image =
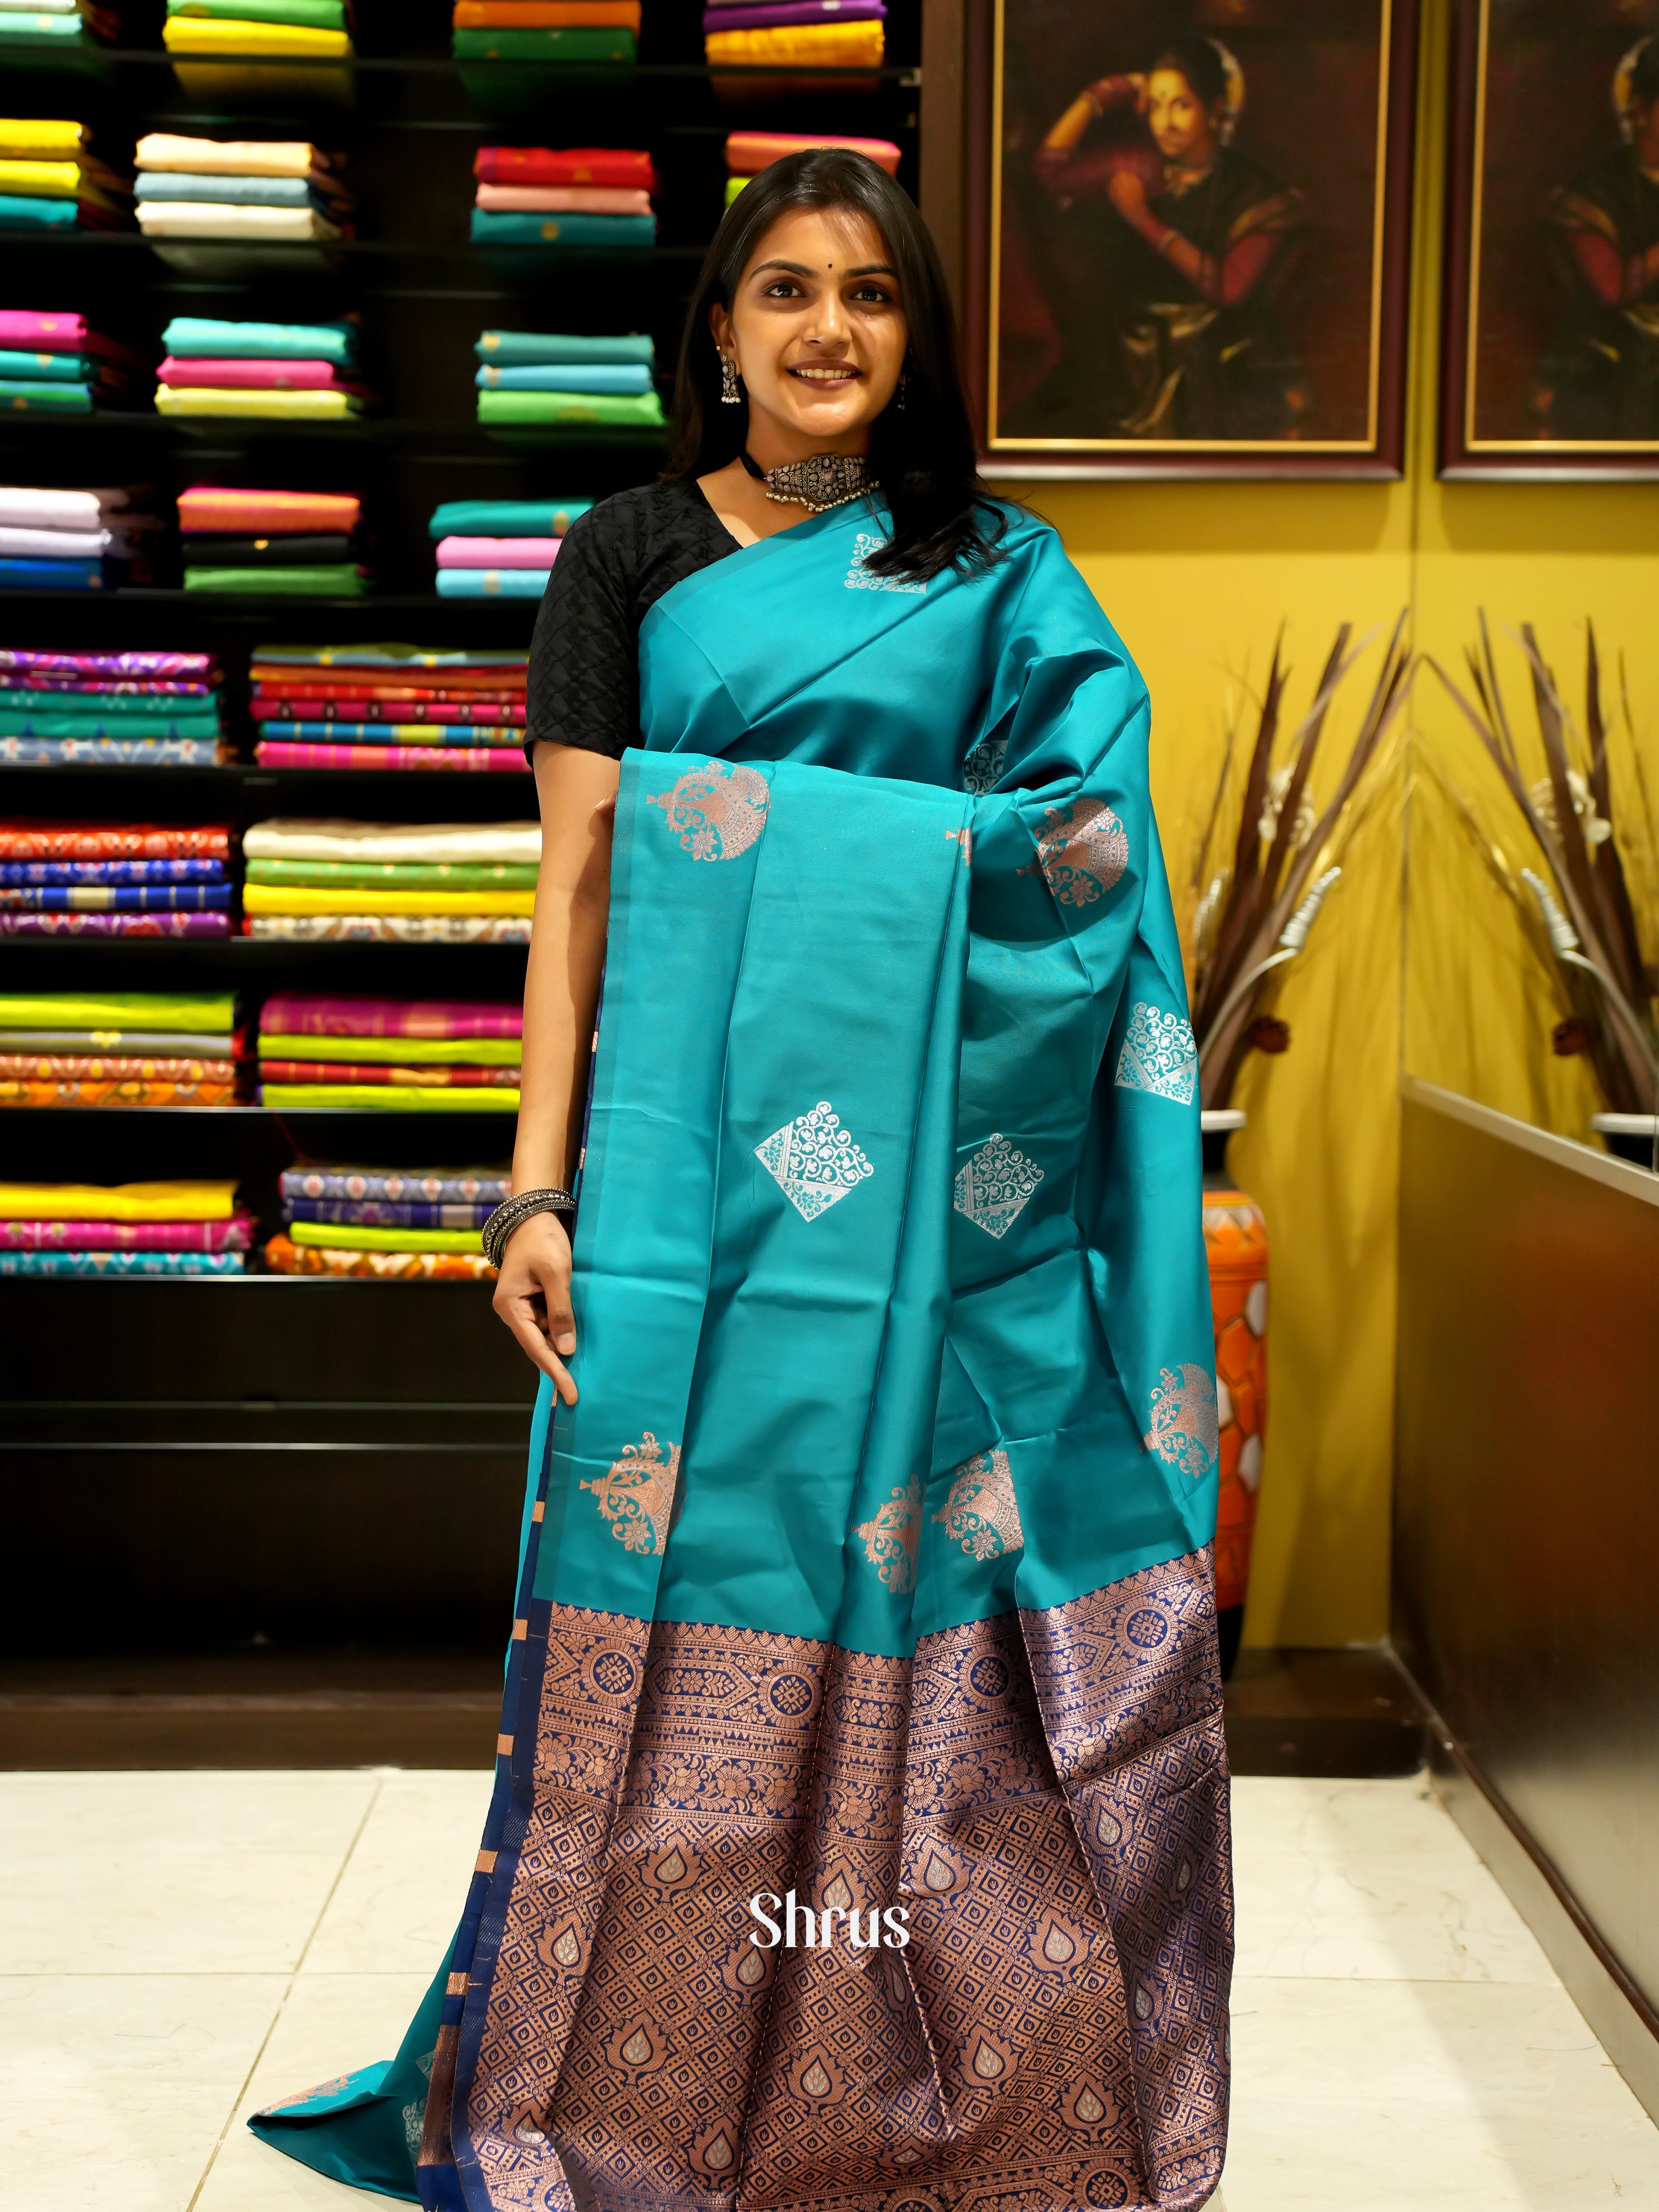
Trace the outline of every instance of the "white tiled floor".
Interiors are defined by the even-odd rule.
[[[450,1931],[477,1845],[487,1773],[264,1773],[0,1776],[0,2094],[4,2203],[28,2212],[345,2212],[370,2204],[256,2143],[240,2123],[263,2101],[393,2051]],[[1489,1874],[1418,1783],[1316,1783],[1247,1778],[1234,1785],[1239,1901],[1232,2148],[1224,2186],[1228,2212],[1659,2212],[1659,2139]]]

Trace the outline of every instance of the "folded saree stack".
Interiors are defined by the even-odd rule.
[[[898,144],[881,139],[826,135],[807,135],[745,131],[729,133],[725,148],[726,169],[726,204],[729,207],[752,177],[791,153],[823,149],[839,149],[864,154],[896,178],[902,155]]]
[[[138,227],[149,237],[238,241],[331,241],[354,234],[349,216],[355,204],[338,177],[337,162],[307,142],[233,142],[154,132],[138,140],[136,155]],[[229,348],[222,356],[189,352],[168,363],[177,389],[254,388],[264,392],[334,390],[336,360],[265,354],[240,358]]]
[[[480,149],[474,161],[477,183],[470,231],[473,244],[593,248],[623,253],[648,248],[655,243],[656,224],[650,197],[658,181],[647,151],[618,149],[527,149],[488,146]],[[463,0],[463,4],[496,5],[500,0]],[[596,7],[615,6],[617,0],[593,0]]]
[[[478,422],[486,427],[534,428],[562,441],[586,443],[659,442],[665,428],[665,417],[653,383],[654,349],[649,335],[585,336],[485,331],[476,343]]]
[[[88,415],[96,407],[121,405],[142,366],[137,354],[94,329],[82,315],[25,310],[0,310],[0,406],[12,413]]]
[[[125,581],[151,582],[160,521],[139,505],[141,495],[120,487],[84,489],[38,486],[0,486],[0,590],[102,592]],[[0,334],[6,321],[21,319],[0,316]]]
[[[592,506],[590,500],[550,501],[447,501],[434,510],[428,530],[436,544],[438,595],[456,599],[495,597],[539,599],[545,588],[561,541],[571,521]]]
[[[273,1109],[517,1113],[521,1049],[521,1009],[518,1002],[405,1000],[359,997],[315,997],[283,994],[267,1000],[259,1018],[260,1097]],[[424,1249],[478,1250],[475,1233],[428,1227],[409,1233],[451,1239]],[[331,1239],[313,1234],[308,1241],[323,1244]]]
[[[190,56],[283,58],[312,61],[349,58],[354,52],[347,0],[167,0],[163,42],[171,53]]]
[[[0,648],[0,762],[17,765],[210,767],[220,759],[222,743],[218,667],[208,653],[161,652],[84,653]],[[183,843],[163,857],[183,857],[195,849]],[[27,854],[32,858],[106,857],[102,853],[86,855]]]
[[[54,823],[0,820],[0,936],[54,935],[219,938],[230,934],[230,832],[223,826]]]
[[[266,594],[314,598],[360,597],[371,580],[369,569],[354,558],[354,539],[361,518],[361,502],[355,495],[270,490],[198,485],[181,492],[178,503],[185,563],[184,581],[185,591],[231,595]]]
[[[504,1170],[436,1168],[427,1170],[304,1167],[284,1171],[280,1179],[285,1230],[265,1245],[266,1264],[275,1272],[289,1274],[344,1275],[404,1280],[477,1280],[495,1277],[479,1248],[478,1234],[489,1213],[510,1194],[510,1175]]]
[[[0,995],[0,1106],[27,1108],[83,1107],[224,1106],[234,1103],[236,1087],[234,1003],[229,994],[9,994]]]
[[[712,0],[702,15],[706,60],[712,65],[807,67],[879,68],[884,54],[884,0]]]
[[[0,227],[25,228],[122,228],[131,224],[131,179],[108,168],[89,151],[88,127],[72,119],[0,118]],[[19,35],[17,26],[48,22],[80,29],[100,20],[97,10],[83,15],[70,9],[47,15],[24,15],[0,4],[0,57],[7,35]],[[31,37],[41,35],[38,28],[21,34]]]
[[[453,55],[457,61],[537,63],[580,70],[584,76],[631,70],[636,60],[641,15],[640,0],[455,0],[453,14]]]
[[[162,414],[177,416],[269,417],[283,420],[338,421],[361,411],[369,395],[354,374],[357,334],[355,324],[289,325],[178,316],[169,322],[162,334],[168,352],[157,372],[156,408]]]
[[[509,651],[431,650],[390,644],[342,647],[256,646],[251,670],[251,712],[257,731],[256,761],[269,768],[522,771],[527,655]],[[465,855],[446,851],[433,856],[439,863],[465,856],[501,860],[512,855]]]
[[[112,1185],[0,1182],[0,1275],[143,1276],[224,1275],[243,1273],[255,1226],[253,1217],[238,1206],[235,1183],[200,1179]]]
[[[527,944],[541,846],[539,823],[526,820],[482,823],[375,823],[342,820],[270,819],[245,832],[244,932],[252,938],[453,944]],[[424,1056],[465,1064],[467,1054],[446,1050]],[[402,1097],[363,1102],[408,1107],[422,1102]],[[352,1058],[352,1054],[278,1054],[289,1059]],[[517,1066],[517,1048],[494,1063]],[[494,1096],[483,1103],[492,1109],[509,1102]],[[268,1002],[261,1034],[272,1026]]]

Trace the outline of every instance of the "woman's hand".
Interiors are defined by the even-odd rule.
[[[572,1255],[567,1231],[556,1213],[532,1214],[513,1231],[504,1251],[493,1299],[494,1310],[537,1367],[551,1378],[564,1404],[574,1407],[579,1393],[565,1364],[575,1354],[576,1335],[570,1296]]]

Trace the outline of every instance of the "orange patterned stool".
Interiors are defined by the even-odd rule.
[[[1236,1188],[1205,1188],[1203,1217],[1215,1340],[1219,1442],[1220,1481],[1216,1555],[1216,1594],[1224,1674],[1231,1672],[1242,1632],[1261,1467],[1267,1395],[1267,1238],[1263,1216],[1253,1200]]]

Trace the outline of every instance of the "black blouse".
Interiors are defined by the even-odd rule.
[[[637,647],[641,622],[653,603],[677,583],[739,549],[693,480],[679,478],[625,490],[603,501],[576,520],[563,539],[538,614],[528,665],[526,752],[532,759],[535,743],[548,740],[618,758],[628,747],[640,744]]]

